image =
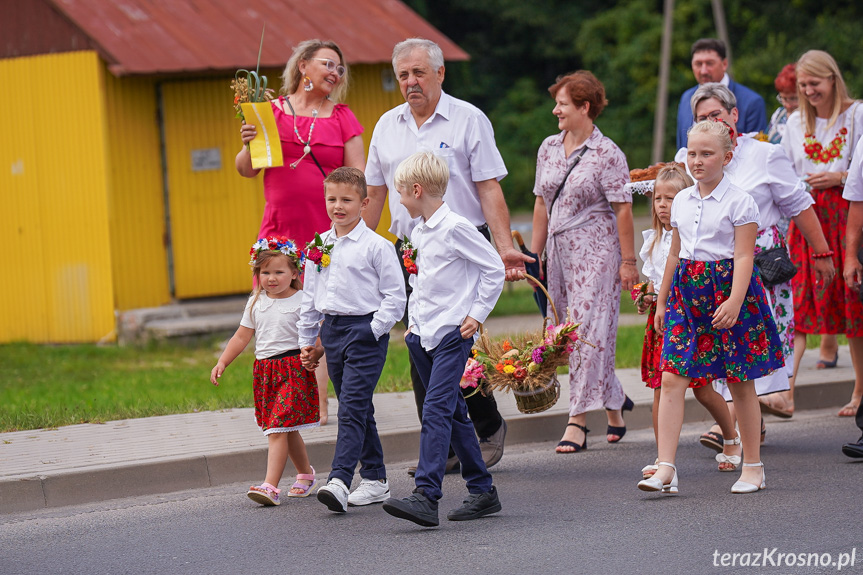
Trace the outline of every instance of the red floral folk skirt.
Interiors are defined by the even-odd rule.
[[[299,355],[276,359],[263,359],[254,361],[253,374],[253,382],[255,405],[255,417],[258,425],[265,434],[293,431],[318,426],[320,421],[318,388],[314,372],[305,370],[300,362]]]
[[[796,330],[804,333],[821,334],[845,334],[849,337],[863,337],[863,307],[856,293],[850,290],[843,280],[843,267],[845,255],[844,239],[849,202],[841,197],[842,188],[835,187],[822,190],[811,190],[815,201],[814,207],[830,249],[834,252],[832,259],[838,271],[833,282],[825,286],[815,283],[815,271],[812,250],[793,221],[789,228],[789,252],[792,261],[799,270],[791,281],[794,303],[794,320]]]
[[[642,380],[648,388],[657,389],[661,387],[661,373],[660,369],[662,348],[663,344],[663,337],[658,334],[654,327],[654,322],[656,307],[655,301],[649,309],[643,344],[641,364],[641,368]],[[703,387],[709,383],[708,379],[700,378],[693,378],[690,382],[689,387],[693,389]]]
[[[781,344],[770,306],[760,278],[754,270],[736,324],[728,329],[716,329],[711,324],[715,309],[730,297],[733,275],[733,259],[700,262],[681,258],[675,272],[665,314],[665,333],[660,370],[692,378],[704,378],[711,382],[716,379],[724,379],[731,383],[756,379],[784,367],[785,362]]]

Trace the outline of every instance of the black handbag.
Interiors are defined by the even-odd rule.
[[[772,287],[789,281],[796,275],[797,269],[791,261],[787,249],[782,246],[762,251],[754,257],[754,262],[758,267],[763,284],[767,287]]]

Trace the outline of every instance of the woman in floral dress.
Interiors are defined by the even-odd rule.
[[[549,293],[559,313],[571,312],[573,320],[582,324],[581,334],[597,348],[585,346],[570,358],[570,416],[563,437],[556,450],[560,453],[574,453],[586,447],[586,412],[605,407],[608,418],[607,441],[618,442],[626,431],[621,409],[631,409],[632,402],[625,397],[621,384],[615,373],[615,350],[621,289],[631,290],[638,279],[634,246],[631,194],[623,188],[629,180],[629,171],[624,153],[592,123],[607,104],[603,85],[590,72],[579,71],[560,78],[549,90],[556,104],[553,110],[561,132],[546,139],[539,149],[534,193],[536,197],[533,224],[532,249],[538,253],[546,252]]]
[[[842,196],[852,152],[863,133],[863,108],[849,96],[841,73],[834,59],[826,52],[811,49],[798,60],[796,69],[800,107],[789,117],[782,145],[792,159],[797,175],[809,185],[815,202],[815,208],[829,245],[829,252],[817,253],[806,244],[799,228],[792,223],[789,229],[789,246],[792,260],[799,269],[793,281],[796,332],[795,341],[795,374],[805,350],[806,334],[846,334],[857,379],[850,400],[839,412],[840,416],[854,416],[863,396],[863,306],[855,294],[841,280],[823,286],[816,281],[814,261],[829,257],[842,277],[845,252],[844,243],[848,203]]]

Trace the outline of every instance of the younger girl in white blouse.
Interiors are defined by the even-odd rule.
[[[671,246],[657,302],[655,329],[664,335],[661,368],[663,372],[658,419],[658,469],[652,477],[638,483],[639,490],[676,494],[678,490],[678,474],[674,462],[683,420],[685,390],[693,378],[726,379],[737,407],[744,457],[743,469],[739,480],[732,487],[732,493],[747,493],[766,488],[765,476],[760,458],[760,411],[752,380],[785,366],[778,334],[761,281],[752,263],[759,215],[755,201],[746,193],[730,184],[723,171],[733,156],[729,129],[725,124],[708,120],[696,124],[690,129],[687,162],[697,184],[680,192],[673,201],[670,220],[673,231]]]
[[[299,473],[288,493],[288,497],[307,497],[315,483],[315,470],[310,464],[306,448],[299,430],[318,426],[320,418],[318,388],[313,370],[307,370],[301,365],[298,341],[298,323],[303,294],[299,276],[302,255],[293,241],[283,237],[269,237],[258,240],[251,249],[255,289],[246,306],[239,328],[229,342],[211,373],[211,382],[216,385],[227,366],[240,354],[254,336],[255,340],[255,358],[253,376],[256,422],[268,440],[268,456],[265,480],[261,485],[250,487],[247,494],[250,499],[265,506],[280,505],[280,491],[278,485],[289,457]]]
[[[643,231],[644,242],[639,255],[644,263],[642,272],[648,279],[647,294],[638,303],[638,314],[648,313],[643,346],[641,365],[642,379],[647,387],[654,390],[654,399],[652,411],[654,431],[658,441],[658,417],[662,375],[660,370],[663,336],[654,329],[656,302],[654,292],[662,285],[663,274],[670,251],[673,231],[670,221],[672,202],[679,191],[693,186],[693,181],[682,166],[672,164],[664,167],[658,172],[652,194],[652,228]],[[716,457],[720,471],[735,471],[740,463],[740,442],[725,400],[714,389],[706,378],[693,378],[689,384],[696,398],[710,413],[721,429],[725,445]],[[642,473],[644,479],[651,477],[658,469],[658,458],[655,463],[644,467]]]

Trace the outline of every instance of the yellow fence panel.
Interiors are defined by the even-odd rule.
[[[7,111],[5,128],[0,136],[0,216],[0,325],[0,341],[75,342],[111,339],[114,328],[113,291],[111,277],[111,249],[108,227],[105,106],[102,91],[102,68],[95,51],[0,60],[0,76],[14,80],[18,89],[3,91],[3,109]],[[62,95],[46,87],[46,78],[51,86],[63,86]]]

